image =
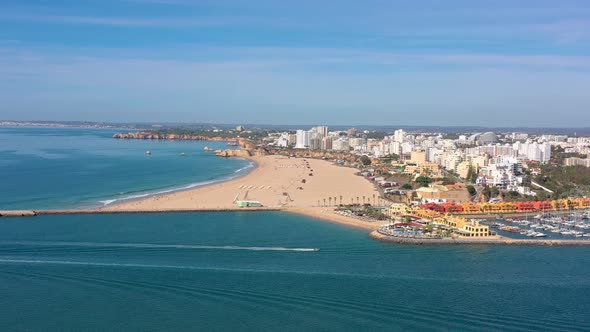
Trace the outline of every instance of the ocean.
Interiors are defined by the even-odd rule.
[[[0,218],[0,329],[4,331],[98,331],[113,330],[136,331],[313,331],[317,330],[338,331],[380,330],[385,331],[532,331],[585,331],[590,325],[590,256],[586,247],[525,247],[484,245],[462,246],[408,246],[377,242],[369,238],[366,231],[288,213],[274,212],[71,215],[54,215],[20,218]],[[201,153],[203,143],[113,141],[108,131],[60,129],[66,143],[71,134],[80,151],[62,153],[73,165],[67,172],[88,168],[86,163],[76,162],[77,158],[104,159],[113,165],[100,170],[103,184],[89,177],[104,193],[96,196],[59,185],[48,195],[21,191],[12,196],[1,190],[4,207],[16,202],[22,206],[35,207],[33,203],[42,202],[50,207],[66,202],[88,204],[107,199],[122,186],[109,173],[121,168],[129,170],[126,192],[156,191],[207,181],[217,181],[246,166],[247,162],[195,156],[188,166],[179,152]],[[37,151],[24,154],[2,151],[2,156],[11,155],[12,161],[1,166],[19,163],[13,170],[42,168],[46,162],[61,179],[67,179],[53,163],[56,159],[44,159],[43,153],[57,154],[53,149],[29,148],[22,139],[19,151]],[[153,171],[150,157],[166,155],[160,165],[172,164],[180,174],[190,176],[191,167],[203,173],[185,182],[170,182]],[[142,184],[142,172],[154,173],[155,184]],[[36,147],[37,129],[27,130],[26,139]],[[2,188],[16,176],[2,171]],[[12,140],[11,135],[2,130],[2,138]],[[83,140],[93,141],[95,145],[84,147]],[[146,149],[152,150],[153,156],[142,155]],[[39,182],[43,176],[29,174]],[[104,147],[102,155],[94,151]],[[30,203],[29,197],[41,197]]]
[[[37,209],[95,207],[124,200],[135,199],[158,193],[163,193],[181,189],[187,189],[233,178],[251,170],[253,165],[250,161],[233,159],[225,160],[215,156],[212,152],[203,150],[207,146],[213,149],[228,149],[226,142],[137,140],[113,140],[112,135],[123,130],[60,128],[40,128],[0,127],[0,173],[2,177],[0,196],[0,209]],[[146,155],[146,151],[150,151],[152,155]]]

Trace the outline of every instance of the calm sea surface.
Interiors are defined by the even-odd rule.
[[[16,219],[0,218],[0,324],[5,331],[24,330],[186,330],[491,330],[587,330],[590,325],[590,256],[587,248],[483,246],[402,246],[377,242],[368,238],[366,232],[285,213],[243,213],[218,213],[48,216]]]
[[[274,212],[200,213],[44,216],[25,218],[0,218],[0,331],[100,331],[111,330],[132,331],[325,330],[355,331],[362,330],[539,331],[583,331],[590,327],[590,256],[588,248],[562,247],[458,246],[404,246],[377,242],[368,238],[366,232],[291,214]],[[247,164],[203,156],[178,157],[179,153],[202,154],[202,148],[170,142],[118,142],[108,138],[112,132],[77,130],[63,136],[63,141],[78,146],[77,152],[65,151],[62,157],[51,158],[44,154],[59,154],[50,145],[40,149],[36,134],[10,134],[2,130],[2,140],[24,138],[31,142],[8,150],[2,145],[2,206],[31,206],[41,202],[51,207],[68,201],[73,205],[118,197],[112,192],[127,191],[154,190],[223,178]],[[59,176],[61,169],[53,163],[65,159],[74,165],[68,172],[87,171],[87,163],[76,162],[80,157],[112,164],[101,169],[102,182],[81,176],[105,193],[90,198],[92,191],[77,191],[76,180],[60,175],[60,181],[45,179],[53,189],[50,195],[41,190],[5,192],[6,184],[26,180],[25,169],[31,171],[29,184],[51,176],[42,165],[50,165]],[[203,173],[188,181],[166,182],[175,175],[166,176],[147,170],[155,161],[163,171],[168,163],[177,167],[180,177],[191,176],[191,167]],[[157,185],[148,185],[137,175],[142,173],[158,179]],[[128,176],[112,177],[123,168]],[[142,154],[148,149],[155,153],[150,158]],[[82,141],[92,141],[96,145],[85,147]],[[114,180],[126,182],[130,189]]]
[[[228,148],[225,142],[202,142],[139,140],[119,140],[111,138],[116,130],[59,128],[14,128],[0,127],[0,209],[33,209],[87,207],[99,206],[119,200],[132,199],[167,190],[192,187],[234,177],[247,170],[251,163],[244,160],[224,160],[202,149],[206,146],[216,149]],[[153,154],[148,156],[144,153],[149,150]]]

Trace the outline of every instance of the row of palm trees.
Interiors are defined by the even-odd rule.
[[[342,205],[343,203],[343,196],[342,195],[338,196],[331,196],[327,198],[323,198],[322,200],[318,200],[317,205],[320,206],[329,206],[336,205],[338,201],[339,203],[337,204]],[[360,198],[362,197],[362,204],[371,203],[371,198],[366,196],[367,195],[362,195],[364,196],[356,196],[356,204],[360,204]],[[376,203],[376,198],[377,198],[376,194],[372,194],[373,204],[375,207]],[[354,206],[354,197],[350,197],[350,204]],[[382,199],[383,198],[379,197],[380,202],[381,204]],[[323,201],[323,205],[321,204]]]

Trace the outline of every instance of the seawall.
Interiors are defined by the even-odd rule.
[[[400,237],[383,234],[377,231],[374,231],[369,234],[370,237],[379,241],[413,245],[507,245],[530,246],[590,246],[590,240],[561,240],[539,239],[513,239],[504,237],[482,238],[426,238],[422,238]]]
[[[154,210],[114,210],[92,209],[74,209],[52,210],[10,210],[0,211],[0,217],[29,217],[41,215],[63,215],[86,214],[129,214],[158,213],[183,213],[206,212],[244,212],[277,211],[281,210],[280,208],[258,207],[260,208],[252,207],[250,208],[240,208],[200,209],[176,209]]]

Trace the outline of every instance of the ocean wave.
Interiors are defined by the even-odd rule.
[[[116,247],[119,248],[127,248],[174,249],[190,249],[223,250],[234,250],[257,251],[282,251],[305,252],[315,252],[320,250],[317,248],[299,248],[277,247],[240,246],[223,246],[201,245],[171,244],[157,244],[135,243],[112,243],[90,242],[73,242],[51,241],[1,241],[0,245],[18,245],[41,246],[70,246],[85,247],[108,248]]]
[[[237,170],[231,175],[223,178],[193,183],[184,186],[171,188],[157,191],[153,192],[146,192],[139,194],[131,195],[113,199],[100,200],[99,203],[105,206],[121,201],[134,200],[134,199],[143,198],[151,196],[155,196],[165,194],[192,189],[218,183],[229,181],[239,177],[246,171],[250,169],[255,167],[256,163],[252,162],[247,165]],[[126,194],[124,193],[118,193],[117,195]]]
[[[250,164],[235,171],[234,173],[239,173],[248,169],[256,167],[254,163],[250,163]]]

